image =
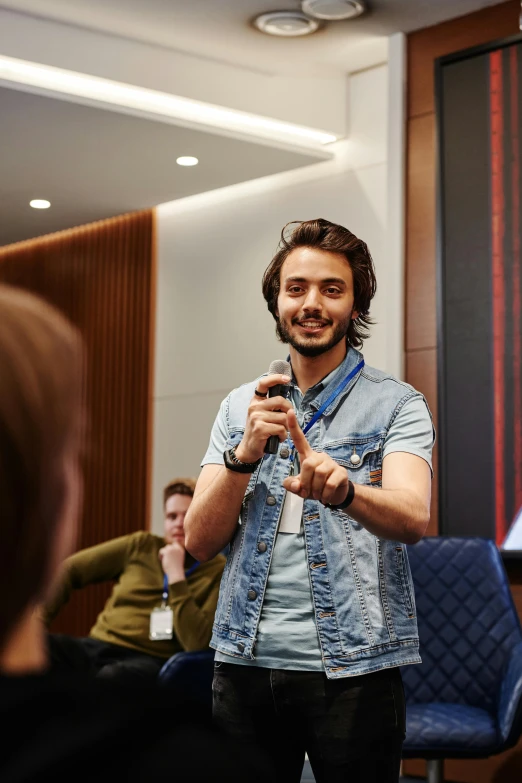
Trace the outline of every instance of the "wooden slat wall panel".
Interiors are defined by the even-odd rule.
[[[436,418],[437,410],[436,275],[436,170],[434,60],[443,55],[519,33],[520,0],[511,0],[460,18],[408,35],[407,144],[406,268],[406,305],[405,324],[406,378],[425,394]],[[446,761],[446,779],[468,783],[517,783],[522,779],[522,742],[510,752],[486,760],[468,761]],[[430,535],[438,533],[438,502],[437,458],[434,454],[435,479],[433,484],[432,519],[429,530]],[[522,578],[515,566],[509,574],[516,605],[522,618]],[[425,776],[425,763],[409,759],[403,763],[404,774]]]
[[[409,120],[408,136],[406,196],[407,200],[406,251],[406,340],[405,351],[411,351],[436,348],[436,265],[435,242],[435,184],[435,116],[431,114]]]
[[[0,280],[29,290],[40,295],[63,311],[81,330],[86,344],[88,367],[85,396],[89,419],[88,441],[86,445],[84,514],[79,549],[144,528],[148,524],[150,472],[154,271],[153,235],[154,214],[147,210],[5,247],[0,249]],[[53,629],[77,635],[86,635],[110,590],[110,585],[97,585],[78,592],[53,625]]]

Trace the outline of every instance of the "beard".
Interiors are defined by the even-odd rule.
[[[278,332],[282,342],[290,345],[300,354],[308,358],[313,358],[321,355],[327,352],[337,345],[344,338],[346,338],[352,317],[352,310],[346,318],[339,322],[331,335],[325,342],[320,336],[309,335],[305,337],[298,337],[291,332],[286,322],[281,319],[278,320]],[[302,318],[293,318],[291,324],[298,324],[300,320],[307,320]],[[326,321],[327,325],[331,325],[332,321]]]

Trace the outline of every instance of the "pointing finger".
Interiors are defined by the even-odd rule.
[[[313,451],[306,438],[299,424],[294,410],[290,409],[287,413],[287,424],[290,435],[297,450],[301,458],[305,458],[313,452]]]

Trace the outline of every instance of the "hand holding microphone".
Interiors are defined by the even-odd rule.
[[[286,386],[289,382],[291,369],[289,363],[277,360],[270,365],[269,375],[259,380],[256,391],[249,406],[244,434],[242,440],[235,450],[237,458],[243,462],[253,463],[262,458],[265,453],[276,453],[280,442],[284,441],[287,436],[287,413],[292,407],[291,403],[285,398]]]

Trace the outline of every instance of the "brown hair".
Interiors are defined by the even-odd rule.
[[[350,322],[346,335],[349,345],[355,348],[360,348],[364,339],[369,336],[369,328],[373,322],[369,314],[370,303],[376,292],[376,279],[373,261],[367,245],[347,229],[324,219],[319,219],[304,221],[292,221],[283,227],[279,248],[264,274],[262,284],[263,295],[268,304],[268,308],[276,321],[276,331],[278,338],[282,341],[282,335],[277,314],[277,302],[280,291],[280,275],[283,264],[291,251],[298,247],[308,247],[344,255],[352,271],[354,287],[354,310],[358,313],[358,317]],[[295,226],[287,237],[287,229],[291,226]]]
[[[165,505],[169,497],[175,494],[187,495],[192,497],[194,494],[196,484],[196,480],[192,478],[175,478],[164,488],[163,497]]]
[[[57,311],[34,296],[0,284],[0,596],[0,649],[5,645],[9,634],[30,605],[41,600],[49,578],[57,530],[66,497],[65,454],[82,436],[82,361],[81,340],[76,330]]]

